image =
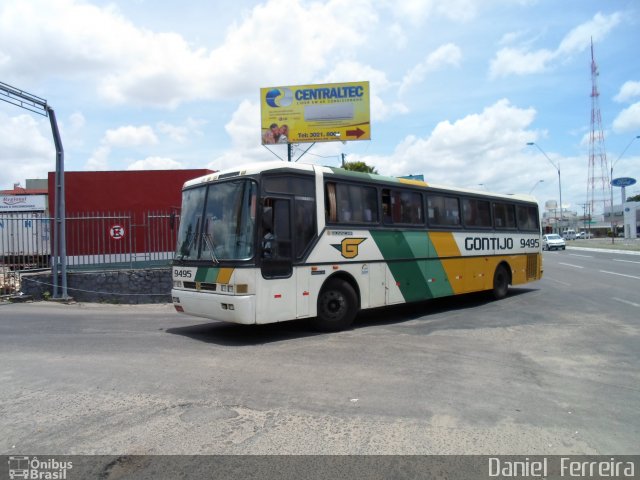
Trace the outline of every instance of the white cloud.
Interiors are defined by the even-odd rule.
[[[459,67],[462,56],[461,49],[456,45],[452,43],[442,45],[432,52],[422,61],[405,74],[400,87],[400,94],[402,94],[409,88],[414,85],[421,83],[429,72],[435,71],[445,67]]]
[[[592,19],[576,27],[567,34],[561,42],[557,50],[557,54],[562,55],[569,55],[587,50],[590,46],[591,38],[595,44],[603,39],[612,29],[620,23],[622,17],[621,13],[617,12],[610,15],[604,15],[600,13],[595,14]]]
[[[241,21],[230,26],[222,44],[210,48],[194,46],[177,33],[159,33],[136,27],[113,6],[103,8],[73,0],[35,0],[28,2],[9,0],[0,9],[0,73],[11,73],[12,77],[38,78],[43,70],[67,78],[94,78],[98,92],[110,102],[142,104],[175,108],[182,102],[205,99],[221,99],[254,91],[259,86],[298,82],[305,83],[333,60],[351,56],[351,50],[366,43],[368,34],[377,23],[376,11],[369,0],[330,0],[324,3],[303,3],[296,0],[270,0],[253,8]],[[282,39],[295,39],[284,44]]]
[[[457,67],[460,65],[460,61],[462,57],[461,50],[458,46],[452,43],[448,43],[441,46],[429,55],[426,60],[426,65],[429,70],[436,70],[446,66],[452,66]]]
[[[89,171],[101,171],[108,170],[109,166],[109,156],[111,152],[111,148],[107,146],[103,145],[95,150],[84,166],[84,170]]]
[[[640,96],[640,81],[626,81],[622,86],[618,94],[613,99],[617,102],[623,103]]]
[[[166,136],[173,141],[182,144],[184,144],[188,142],[190,138],[202,136],[204,134],[201,127],[207,123],[209,123],[206,120],[189,117],[181,124],[173,124],[165,122],[158,122],[156,126],[157,131]]]
[[[528,52],[522,49],[516,48],[503,48],[498,51],[490,66],[490,77],[492,78],[510,75],[510,74],[523,75],[544,72],[549,62],[554,59],[554,53],[548,50],[543,49],[533,52]]]
[[[220,170],[238,165],[276,159],[261,145],[260,132],[260,109],[259,104],[244,99],[233,113],[230,120],[224,127],[231,140],[231,148],[215,156],[205,167],[213,170]],[[274,145],[269,148],[279,154],[286,159],[286,145]]]
[[[0,186],[4,185],[9,186],[19,182],[23,183],[26,178],[45,178],[46,172],[55,170],[56,157],[49,124],[46,119],[35,119],[32,115],[24,114],[12,117],[0,112],[0,144],[2,148],[2,155],[0,155]]]
[[[474,0],[449,0],[445,2],[438,0],[404,0],[390,3],[389,7],[392,11],[395,17],[414,24],[419,25],[429,18],[436,17],[441,17],[459,23],[467,22],[476,16],[478,5],[482,5],[482,3]]]
[[[164,122],[158,122],[157,127],[158,131],[168,136],[169,138],[178,143],[185,143],[189,132],[188,128],[184,126],[175,125]]]
[[[385,72],[376,69],[370,66],[353,61],[337,62],[332,70],[319,81],[322,83],[327,83],[357,81],[363,81],[368,80],[370,84],[370,113],[372,122],[387,120],[395,115],[407,113],[408,107],[401,102],[392,102],[383,100],[383,95],[391,89],[394,85],[388,78]]]
[[[65,123],[59,125],[60,133],[64,144],[65,150],[72,151],[75,149],[82,148],[85,140],[86,128],[86,119],[81,112],[75,112],[70,115]]]
[[[504,34],[497,44],[501,45],[510,45],[514,43],[525,36],[528,33],[524,31],[519,31],[515,32],[508,32]]]
[[[180,169],[184,168],[183,164],[171,158],[152,156],[144,159],[136,161],[127,166],[127,170],[161,170]]]
[[[408,38],[402,25],[397,23],[393,23],[388,29],[389,35],[397,49],[401,50],[406,48],[408,43]]]
[[[158,144],[158,139],[151,127],[147,125],[139,126],[133,126],[129,125],[107,130],[104,135],[99,146],[95,150],[84,166],[84,170],[94,170],[101,171],[110,169],[110,156],[114,148],[124,149],[142,147],[148,147]]]
[[[103,139],[103,143],[109,146],[123,148],[141,146],[154,145],[158,143],[158,139],[151,127],[147,125],[139,126],[138,127],[130,125],[107,130]]]
[[[620,23],[622,16],[619,12],[608,15],[598,13],[590,20],[572,29],[563,39],[555,50],[541,49],[530,51],[528,47],[507,47],[499,49],[491,62],[489,76],[493,78],[511,75],[523,75],[541,73],[548,69],[552,62],[586,50],[590,47],[591,37],[595,43],[602,39],[616,26]],[[511,36],[509,40],[513,41],[517,37]]]
[[[237,148],[242,148],[251,149],[261,142],[260,135],[261,128],[260,123],[260,108],[258,104],[244,99],[232,115],[230,120],[225,126],[225,131],[229,134],[233,146]]]
[[[517,185],[511,185],[515,178],[522,178],[523,185],[528,183],[537,173],[530,171],[529,164],[522,161],[524,145],[529,141],[533,141],[537,134],[529,128],[537,113],[531,108],[524,109],[511,105],[508,100],[504,99],[484,109],[481,113],[469,115],[453,122],[447,121],[440,122],[429,135],[423,138],[408,136],[397,146],[392,156],[361,156],[356,158],[376,167],[380,173],[396,176],[414,173],[425,173],[428,182],[462,186],[473,186],[479,183],[492,184],[499,191],[512,191]],[[503,173],[506,169],[511,173],[507,178]]]
[[[640,131],[640,102],[633,104],[619,113],[613,123],[613,130],[617,133],[622,133],[632,131]]]
[[[126,52],[130,52],[131,41],[136,41],[138,36],[136,28],[119,14],[115,7],[111,6],[104,8],[72,0],[38,0],[27,2],[17,0],[4,2],[0,14],[0,44],[5,58],[4,67],[21,76],[34,76],[45,70],[49,72],[68,76],[83,75],[87,72],[103,72],[122,64],[128,57]]]
[[[79,130],[83,128],[86,124],[86,120],[84,116],[81,112],[75,112],[70,115],[69,119],[69,123],[72,130]]]

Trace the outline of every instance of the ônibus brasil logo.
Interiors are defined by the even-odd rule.
[[[290,89],[285,87],[275,88],[267,91],[265,96],[265,100],[267,104],[271,107],[275,108],[282,107],[287,107],[291,105],[293,101],[293,94]]]
[[[50,458],[43,460],[39,460],[38,457],[20,456],[9,456],[8,460],[9,476],[11,480],[19,478],[24,479],[63,480],[67,479],[67,470],[73,469],[73,462],[69,461],[60,461]]]

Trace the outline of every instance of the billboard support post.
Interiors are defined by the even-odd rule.
[[[67,267],[65,229],[65,201],[64,178],[64,152],[54,110],[48,105],[46,100],[4,83],[0,81],[0,100],[4,101],[49,118],[56,150],[56,179],[54,249],[52,256],[53,298],[68,299],[67,290]],[[58,278],[59,273],[62,281],[61,292],[59,294]]]

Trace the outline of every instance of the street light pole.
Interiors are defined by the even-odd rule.
[[[610,187],[611,207],[610,211],[611,223],[611,234],[612,244],[616,243],[615,242],[614,222],[613,215],[613,201],[614,203],[613,194],[613,171],[615,164],[619,161],[636,139],[640,139],[640,135],[636,135],[638,136],[633,137],[616,160],[611,163],[610,172],[610,183],[611,181]]]
[[[535,183],[531,189],[530,189],[529,193],[530,195],[537,186],[539,184],[545,181],[542,179],[540,180],[539,180]]]
[[[556,165],[549,157],[546,153],[537,143],[533,142],[527,142],[527,146],[535,146],[545,157],[552,165],[557,171],[558,175],[559,192],[560,210],[560,223],[563,224],[563,216],[562,199],[561,176],[560,162]],[[560,234],[560,226],[558,233]]]

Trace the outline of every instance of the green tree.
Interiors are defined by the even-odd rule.
[[[379,172],[373,167],[368,165],[364,162],[358,161],[352,162],[345,162],[343,166],[345,170],[360,172],[367,173],[371,173],[375,174]]]
[[[628,197],[627,200],[629,202],[640,202],[640,194],[630,197]]]

